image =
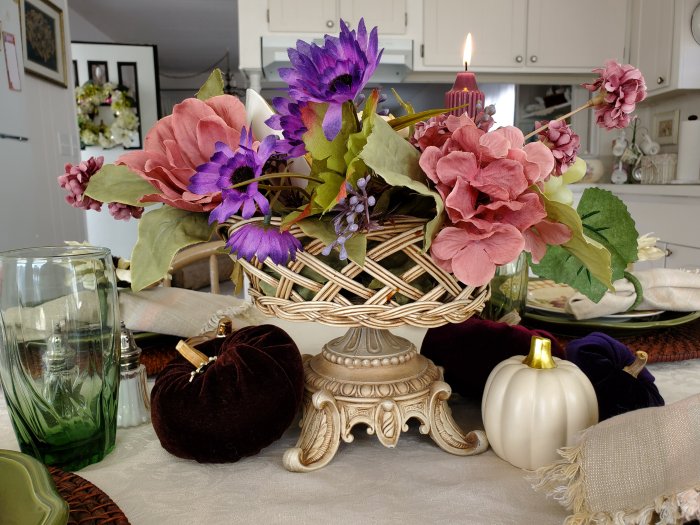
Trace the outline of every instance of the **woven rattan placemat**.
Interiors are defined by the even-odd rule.
[[[668,327],[657,330],[650,330],[638,334],[624,335],[620,333],[610,334],[621,342],[629,347],[633,352],[641,350],[648,354],[648,363],[677,361],[700,358],[700,318],[682,325]],[[556,328],[545,323],[538,323],[526,318],[523,323],[530,328],[539,328],[552,331],[564,347],[568,342],[586,335],[583,331],[575,336],[556,334]],[[597,331],[606,331],[591,329],[590,332]]]
[[[68,525],[103,525],[107,524],[120,525],[128,525],[129,521],[119,507],[101,490],[93,484],[76,474],[63,471],[55,467],[48,467],[50,473],[62,498],[69,504],[70,509]]]

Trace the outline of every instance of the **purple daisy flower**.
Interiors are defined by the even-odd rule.
[[[243,218],[248,219],[256,213],[256,205],[264,216],[270,212],[269,201],[258,191],[258,183],[254,182],[239,188],[231,188],[233,185],[259,178],[267,160],[276,151],[277,139],[272,135],[265,138],[260,144],[257,151],[252,150],[252,133],[247,133],[246,127],[242,128],[239,148],[234,152],[225,143],[218,141],[215,145],[215,152],[208,162],[197,167],[196,172],[191,178],[188,190],[197,194],[207,194],[220,191],[222,195],[222,203],[211,211],[209,221],[222,223],[242,209],[241,214]]]
[[[255,256],[262,262],[269,257],[276,264],[285,264],[290,261],[294,261],[296,257],[296,252],[304,250],[299,240],[287,231],[281,232],[278,227],[260,222],[253,222],[244,225],[237,229],[229,238],[226,244],[230,249],[232,254],[249,261]]]
[[[339,37],[325,35],[323,47],[298,40],[296,49],[288,48],[288,54],[293,68],[279,68],[280,77],[289,85],[289,95],[296,102],[316,102],[329,104],[323,123],[324,134],[328,140],[333,140],[340,130],[342,123],[342,103],[354,100],[364,87],[379,63],[382,53],[378,48],[377,27],[373,28],[369,36],[366,30],[364,19],[360,19],[357,31],[350,31],[347,24],[341,19],[341,31]]]
[[[272,105],[278,114],[272,116],[265,122],[270,128],[283,131],[284,140],[278,144],[278,150],[283,153],[286,153],[289,158],[296,158],[305,155],[307,151],[303,139],[303,135],[307,130],[301,117],[301,108],[305,105],[295,103],[283,97],[277,97],[272,100]]]

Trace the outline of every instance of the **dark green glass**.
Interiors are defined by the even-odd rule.
[[[55,465],[67,470],[76,470],[100,460],[114,448],[119,374],[119,317],[115,278],[109,249],[88,247],[48,247],[13,251],[0,254],[0,375],[11,419],[21,451],[31,455],[49,465]]]

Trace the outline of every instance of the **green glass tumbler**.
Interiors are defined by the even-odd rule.
[[[495,321],[505,322],[509,324],[518,324],[524,313],[527,299],[528,279],[529,270],[526,252],[521,252],[517,258],[506,264],[498,266],[494,276],[490,283],[491,289],[491,297],[487,302],[481,315],[483,318]]]
[[[70,246],[31,248],[0,253],[0,378],[12,423],[21,451],[65,470],[76,470],[101,460],[114,449],[117,414],[117,398],[119,377],[120,327],[115,274],[110,252],[104,248]]]

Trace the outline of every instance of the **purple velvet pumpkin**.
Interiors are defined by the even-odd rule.
[[[572,341],[566,347],[567,359],[573,362],[583,371],[593,384],[598,400],[600,421],[636,409],[664,405],[664,401],[654,383],[655,377],[643,367],[636,377],[623,369],[635,362],[635,356],[626,345],[603,333],[593,332],[585,337]]]
[[[459,324],[450,324],[428,330],[422,344],[421,353],[432,360],[435,364],[444,368],[445,380],[455,392],[466,398],[481,401],[488,376],[496,365],[508,358],[517,355],[526,356],[529,352],[532,335],[549,338],[553,356],[564,358],[562,348],[552,335],[542,330],[530,330],[521,326],[514,326],[473,317]]]
[[[193,365],[180,355],[171,361],[158,376],[151,394],[152,416],[153,425],[163,447],[175,456],[205,462],[233,462],[256,453],[281,437],[294,420],[301,404],[303,393],[303,370],[301,356],[293,340],[280,328],[270,325],[244,327],[224,339],[215,339],[197,347],[203,354],[218,357],[190,381]]]

